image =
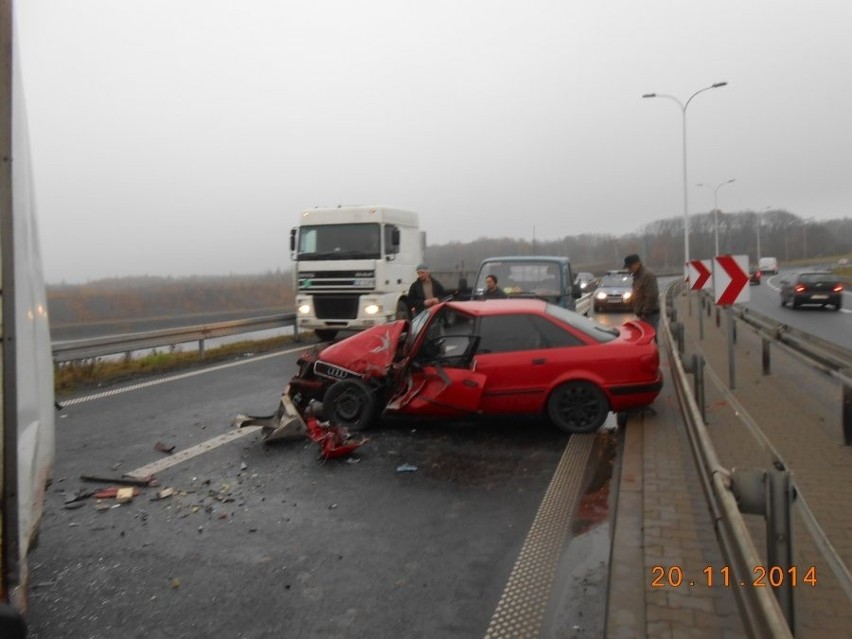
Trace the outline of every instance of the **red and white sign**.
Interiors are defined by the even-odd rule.
[[[689,281],[692,282],[691,290],[700,290],[712,287],[712,264],[711,260],[691,260],[689,263]]]
[[[722,255],[716,257],[714,261],[714,269],[713,282],[715,302],[717,305],[724,306],[750,301],[749,287],[748,260],[748,255]]]

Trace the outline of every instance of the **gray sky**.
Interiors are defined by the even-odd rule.
[[[852,3],[848,0],[641,0],[580,1],[388,0],[17,0],[16,18],[27,102],[37,203],[47,281],[77,282],[111,276],[252,273],[289,267],[288,234],[301,210],[319,205],[386,204],[417,210],[430,243],[509,236],[548,239],[583,233],[629,233],[656,219],[682,215],[682,110],[672,99],[641,99],[643,93],[670,94],[682,100],[717,81],[730,85],[699,94],[687,108],[690,213],[710,211],[714,192],[693,185],[737,180],[717,190],[721,210],[780,208],[821,221],[852,215]]]

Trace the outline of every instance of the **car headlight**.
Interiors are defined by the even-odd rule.
[[[381,308],[378,304],[369,304],[363,309],[367,315],[375,315],[381,312]]]
[[[632,296],[632,292],[629,291],[624,293],[623,298],[625,301],[629,300]]]
[[[306,303],[301,305],[298,308],[298,313],[304,315],[308,315],[311,311],[311,305]]]
[[[596,298],[600,300],[603,300],[607,298],[606,292],[602,291],[600,291],[596,293]]]

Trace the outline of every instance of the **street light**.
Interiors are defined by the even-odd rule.
[[[756,235],[757,239],[757,262],[759,265],[761,256],[760,235],[760,231],[762,223],[762,213],[767,213],[771,208],[771,204],[765,207],[763,212],[757,213],[757,226],[756,224],[757,231]]]
[[[728,82],[718,82],[693,93],[685,102],[681,102],[677,97],[665,94],[649,93],[643,95],[642,98],[655,98],[657,97],[670,99],[677,103],[681,109],[683,118],[683,132],[682,136],[683,146],[683,189],[684,211],[684,245],[685,249],[684,258],[685,263],[689,262],[688,196],[687,163],[687,135],[686,116],[687,108],[692,100],[699,94],[708,90],[726,86]]]
[[[714,220],[715,242],[715,256],[719,256],[719,246],[718,223],[718,209],[717,198],[718,190],[723,186],[731,183],[735,181],[735,179],[731,179],[716,186],[715,187],[707,184],[700,183],[695,186],[710,188],[709,189],[713,190],[714,196],[714,206],[713,210]]]

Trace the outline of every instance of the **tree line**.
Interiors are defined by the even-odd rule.
[[[81,284],[47,285],[49,315],[53,326],[115,320],[183,316],[209,312],[252,311],[287,312],[294,306],[294,286],[292,270],[281,269],[257,275],[170,277],[142,276],[104,279]],[[635,232],[619,236],[604,234],[585,234],[548,240],[482,237],[471,242],[454,242],[426,247],[426,259],[434,272],[451,272],[470,276],[483,258],[499,255],[524,255],[541,254],[569,256],[577,271],[590,271],[597,274],[623,266],[623,256],[638,252],[648,265],[661,272],[679,272],[684,261],[684,218],[677,216],[647,224]],[[781,263],[852,255],[852,218],[818,222],[802,218],[784,210],[772,210],[760,213],[749,211],[717,215],[720,253],[748,254],[751,262],[757,262],[759,242],[761,256],[776,256]],[[715,253],[716,222],[712,213],[692,214],[689,219],[690,259],[710,259]]]

